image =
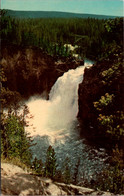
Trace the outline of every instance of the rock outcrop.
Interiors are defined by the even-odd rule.
[[[102,94],[103,96],[105,92],[104,86],[102,83],[102,81],[100,73],[102,69],[102,66],[94,65],[89,69],[85,69],[83,82],[79,85],[79,110],[78,117],[80,120],[82,124],[83,129],[82,130],[82,134],[85,134],[87,138],[88,137],[91,137],[88,139],[95,137],[97,137],[93,131],[96,121],[97,117],[96,116],[96,111],[94,107],[93,102],[98,101]],[[90,135],[88,131],[88,129],[90,131]],[[83,131],[84,129],[84,133]]]
[[[116,141],[114,137],[113,136],[113,141],[111,135],[107,135],[107,128],[105,129],[106,128],[101,129],[99,125],[98,118],[100,114],[107,115],[105,116],[116,115],[117,120],[118,119],[122,117],[118,117],[118,111],[123,111],[124,106],[123,97],[124,96],[123,89],[123,69],[122,62],[118,60],[119,61],[107,62],[100,62],[94,65],[90,68],[89,69],[85,69],[83,82],[79,85],[79,110],[78,117],[82,125],[82,129],[81,132],[84,137],[84,135],[89,139],[93,141],[94,140],[96,145],[97,142],[101,146],[102,145],[106,145],[106,147],[110,145],[110,141],[112,146],[114,141]],[[99,111],[94,107],[94,102],[98,102],[102,97],[106,97],[107,94],[111,95],[114,97],[110,104],[107,103],[105,109],[105,101],[104,104],[104,109]],[[121,123],[122,122],[118,120],[119,126],[122,127]],[[111,126],[115,126],[114,124]]]
[[[23,97],[27,97],[31,96],[35,94],[40,94],[44,92],[44,91],[48,93],[55,82],[59,76],[60,76],[65,72],[69,70],[77,67],[81,64],[83,64],[83,61],[75,61],[71,59],[63,59],[59,60],[47,54],[41,49],[37,47],[27,47],[19,46],[12,44],[2,43],[1,48],[1,59],[0,63],[3,68],[6,78],[7,76],[6,88],[7,86],[10,90],[19,92]]]
[[[108,192],[96,191],[92,189],[87,188],[74,185],[70,184],[69,185],[67,184],[54,182],[50,179],[40,177],[31,174],[17,166],[11,164],[5,163],[1,163],[1,195],[18,195],[22,196],[27,195],[91,195],[112,196],[113,194]]]

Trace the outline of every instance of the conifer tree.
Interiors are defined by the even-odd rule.
[[[36,174],[43,175],[43,164],[41,159],[39,160],[35,157],[34,161],[33,159],[32,168],[36,169],[35,170]]]
[[[69,163],[70,163],[68,156],[65,160],[64,167],[64,182],[68,184],[69,184],[71,180],[71,176]]]
[[[79,158],[75,166],[74,170],[73,179],[73,183],[76,184],[77,184],[78,178],[79,169],[80,163],[80,158]]]
[[[56,166],[57,168],[56,161],[56,157],[55,152],[51,145],[50,145],[47,150],[46,160],[45,167],[45,174],[48,178],[49,177],[53,179],[55,175],[56,171]]]

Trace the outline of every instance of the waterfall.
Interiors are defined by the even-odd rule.
[[[46,157],[46,151],[49,145],[51,145],[54,147],[56,154],[58,163],[58,167],[63,168],[63,162],[67,156],[70,160],[72,172],[79,158],[80,160],[80,174],[79,172],[80,178],[84,175],[84,170],[86,178],[87,177],[92,175],[94,171],[99,170],[103,167],[103,160],[98,156],[95,160],[92,156],[90,161],[90,155],[92,150],[88,145],[84,143],[84,139],[81,139],[78,131],[80,127],[77,119],[78,107],[78,88],[83,79],[84,69],[92,66],[92,62],[85,62],[84,66],[79,67],[74,70],[70,70],[62,75],[64,76],[59,77],[54,85],[51,90],[49,96],[49,100],[46,100],[41,97],[32,97],[27,103],[30,113],[34,116],[29,121],[30,126],[26,129],[34,139],[34,143],[36,143],[36,145],[32,147],[33,156],[36,156],[44,162]]]
[[[58,79],[52,88],[49,95],[49,100],[45,100],[41,97],[37,98],[38,97],[32,97],[27,104],[31,113],[34,117],[31,121],[33,125],[34,129],[34,131],[32,131],[32,127],[28,127],[30,128],[26,130],[29,131],[32,136],[34,135],[38,135],[43,136],[43,134],[46,135],[50,135],[52,130],[53,131],[64,129],[68,129],[71,124],[76,118],[78,111],[78,89],[79,83],[81,83],[83,79],[83,75],[84,71],[85,68],[90,66],[93,65],[89,63],[85,63],[85,65],[77,68],[74,71],[73,69],[63,74],[64,75],[58,78]]]

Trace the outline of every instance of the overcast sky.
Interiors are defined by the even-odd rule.
[[[21,10],[48,11],[62,11],[67,12],[82,13],[97,14],[106,15],[123,16],[124,6],[124,1],[122,0],[1,0],[1,9]]]

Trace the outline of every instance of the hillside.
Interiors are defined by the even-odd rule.
[[[5,10],[7,11],[7,15],[9,16],[21,18],[92,18],[103,19],[116,18],[116,16],[99,15],[91,14],[85,14],[71,13],[65,12],[49,11],[21,11],[9,10]]]

